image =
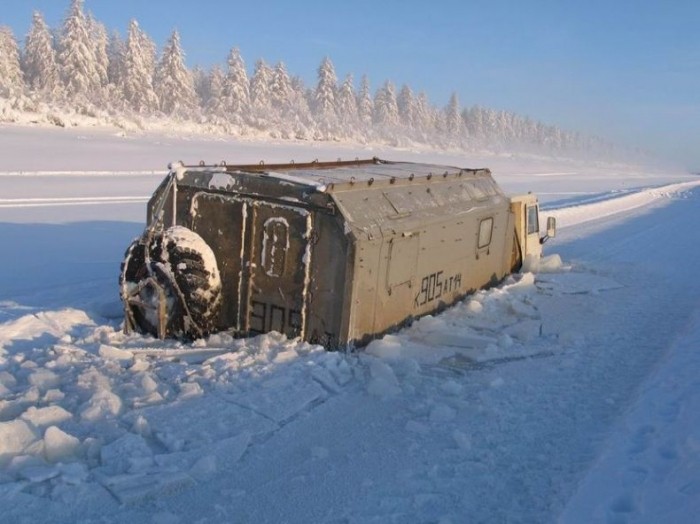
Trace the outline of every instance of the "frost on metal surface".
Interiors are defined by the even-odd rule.
[[[287,252],[290,246],[289,236],[290,228],[288,221],[283,217],[271,217],[264,222],[263,227],[263,234],[261,254],[261,264],[263,268],[268,276],[278,277],[282,274],[285,264]]]

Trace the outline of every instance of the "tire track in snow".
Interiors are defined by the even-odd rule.
[[[552,216],[556,218],[558,227],[563,228],[574,226],[651,205],[663,199],[668,199],[700,185],[700,180],[696,181],[685,182],[649,188],[602,201],[540,211],[541,219],[545,216]]]

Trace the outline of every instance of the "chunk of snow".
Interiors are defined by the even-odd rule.
[[[56,477],[60,475],[60,470],[55,466],[37,465],[39,466],[32,466],[22,469],[19,474],[19,477],[32,483],[39,483]]]
[[[151,435],[151,429],[149,424],[146,418],[142,415],[138,415],[134,421],[131,431],[134,433],[143,437],[147,437]]]
[[[52,371],[44,368],[38,368],[31,373],[28,378],[29,384],[36,387],[41,391],[46,391],[49,389],[54,388],[60,385],[61,379],[59,375]]]
[[[0,384],[10,389],[15,387],[17,384],[17,380],[12,374],[7,371],[0,371]]]
[[[88,479],[89,473],[88,469],[85,464],[78,462],[66,464],[58,464],[57,467],[61,476],[61,480],[67,484],[74,485],[78,485],[83,483]]]
[[[123,504],[131,505],[173,494],[192,486],[195,481],[188,475],[181,472],[174,473],[136,474],[119,475],[111,477],[100,477],[100,482]]]
[[[106,470],[112,473],[123,473],[131,471],[133,466],[137,471],[145,465],[153,463],[153,454],[150,448],[144,439],[139,435],[131,433],[127,433],[112,442],[103,446],[100,452],[101,461]]]
[[[203,394],[203,390],[200,385],[196,382],[185,382],[178,385],[179,390],[178,397],[181,400],[193,398],[201,396]]]
[[[49,426],[44,433],[44,451],[47,460],[52,463],[61,462],[67,462],[76,460],[80,447],[80,443],[79,439],[63,431],[55,426]]]
[[[103,389],[96,392],[82,409],[80,415],[83,420],[94,421],[112,416],[116,416],[121,412],[122,406],[122,401],[120,397],[108,390]]]
[[[539,273],[554,272],[562,270],[563,264],[561,258],[558,254],[552,254],[547,256],[539,257],[531,255],[526,256],[523,262],[522,271],[524,272]]]
[[[372,357],[369,361],[370,378],[367,389],[370,394],[381,397],[387,397],[396,395],[401,392],[398,381],[393,371],[390,366],[380,360]]]
[[[117,348],[112,346],[101,344],[99,347],[98,352],[99,356],[105,359],[118,361],[124,365],[127,365],[133,362],[134,358],[134,354],[130,351]]]
[[[12,457],[21,453],[33,443],[37,441],[37,436],[30,426],[26,421],[18,419],[6,422],[0,422],[0,468],[12,459]]]
[[[365,352],[371,355],[373,355],[381,359],[395,359],[401,356],[402,345],[400,340],[395,335],[385,335],[382,339],[374,340],[365,348]]]
[[[72,419],[73,415],[62,407],[58,406],[52,406],[40,408],[31,406],[21,415],[21,419],[29,423],[35,428],[43,428],[49,426],[57,425]]]

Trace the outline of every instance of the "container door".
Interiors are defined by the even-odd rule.
[[[202,237],[217,255],[217,262],[222,282],[222,294],[224,298],[218,327],[222,329],[234,328],[239,333],[242,325],[241,306],[243,288],[242,283],[245,238],[246,234],[248,202],[234,197],[207,193],[198,193],[193,199],[190,212],[192,219],[192,229]]]
[[[273,331],[281,332],[291,338],[305,335],[306,307],[308,303],[311,255],[312,216],[307,210],[258,202],[250,202],[247,258],[244,262],[248,268],[245,330],[251,335]]]

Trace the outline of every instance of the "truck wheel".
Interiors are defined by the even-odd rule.
[[[198,234],[182,226],[174,226],[149,238],[137,240],[127,249],[120,274],[120,288],[128,324],[140,332],[163,338],[172,337],[191,339],[205,336],[215,330],[221,307],[221,281],[215,257],[211,249]]]

